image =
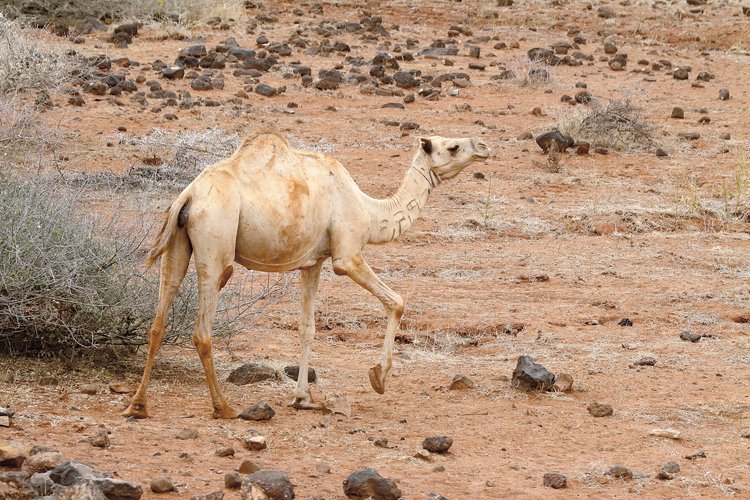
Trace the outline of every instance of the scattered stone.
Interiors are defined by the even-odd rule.
[[[461,374],[457,374],[453,379],[450,385],[449,390],[466,390],[474,388],[474,382],[469,378]]]
[[[611,416],[613,413],[613,408],[608,404],[603,404],[595,402],[588,405],[587,408],[590,414],[597,418],[602,417]]]
[[[680,132],[682,133],[678,133],[678,137],[685,140],[689,140],[691,141],[700,139],[700,133],[696,132]]]
[[[350,474],[343,482],[344,493],[348,498],[360,500],[371,498],[382,500],[397,500],[401,498],[402,494],[400,490],[394,481],[384,478],[374,469],[364,469]]]
[[[255,91],[256,93],[266,97],[270,97],[280,94],[279,89],[262,83],[255,86]]]
[[[267,442],[265,436],[253,436],[251,437],[245,438],[245,443],[248,449],[252,451],[259,451],[267,448]]]
[[[556,129],[540,135],[536,138],[536,142],[546,155],[554,143],[558,151],[562,152],[569,148],[574,146],[575,142],[572,138],[564,135],[558,130]]]
[[[239,473],[244,474],[251,474],[258,471],[262,469],[261,465],[253,461],[249,460],[244,460],[240,465],[238,469]]]
[[[534,362],[530,356],[519,356],[517,364],[512,376],[512,386],[518,389],[527,391],[530,390],[539,390],[546,391],[551,389],[554,383],[555,375],[542,366]]]
[[[629,480],[633,479],[633,474],[631,470],[623,466],[613,466],[605,472],[605,475],[613,477],[618,479]]]
[[[238,385],[245,385],[251,383],[255,383],[271,379],[277,379],[277,372],[272,368],[268,366],[254,363],[246,363],[232,371],[226,381]]]
[[[705,124],[710,123],[711,119],[709,116],[702,116],[698,121],[699,124]]]
[[[668,157],[669,155],[669,154],[665,149],[661,148],[657,148],[655,152],[656,156],[659,157]]]
[[[671,428],[667,428],[665,429],[653,429],[649,431],[649,435],[657,437],[662,437],[671,439],[676,440],[680,439],[681,432]]]
[[[528,140],[533,139],[533,134],[529,131],[525,131],[517,137],[517,140],[521,141],[522,140]]]
[[[220,448],[215,451],[215,455],[219,457],[233,457],[235,454],[235,450],[231,447],[223,447],[221,448]]]
[[[388,439],[385,437],[379,437],[374,439],[373,444],[374,446],[382,448],[388,448]]]
[[[183,78],[185,74],[185,71],[183,67],[176,66],[172,67],[167,67],[162,70],[162,76],[170,80],[175,79]]]
[[[617,17],[617,15],[613,8],[612,8],[608,6],[602,6],[597,9],[597,14],[600,18],[607,19],[613,18]]]
[[[668,461],[661,466],[661,470],[665,471],[672,474],[676,474],[676,473],[680,472],[681,468],[680,468],[679,464],[673,461]]]
[[[678,119],[684,119],[684,110],[680,107],[674,107],[671,113],[671,118]]]
[[[650,356],[644,356],[634,361],[633,364],[636,366],[653,366],[656,364],[656,360],[654,357]]]
[[[260,421],[266,421],[271,419],[275,415],[275,411],[266,401],[262,401],[244,410],[240,415],[240,418],[245,420]]]
[[[242,488],[241,493],[243,499],[262,499],[266,498],[269,500],[291,500],[295,498],[294,488],[288,477],[284,472],[277,470],[270,470],[266,471],[259,471],[249,475],[242,480]]]
[[[11,422],[10,421],[10,417],[6,416],[0,416],[0,427],[10,427]]]
[[[722,100],[729,100],[730,98],[730,94],[728,89],[724,88],[721,88],[719,92],[719,99]]]
[[[431,436],[433,437],[428,437],[423,440],[422,445],[423,448],[432,453],[445,453],[449,450],[453,443],[453,438],[446,436]]]
[[[83,386],[82,385],[81,391],[83,394],[90,395],[95,395],[98,393],[99,389],[99,385],[97,384],[87,384]]]
[[[176,435],[177,439],[184,440],[188,440],[195,439],[198,437],[198,433],[197,429],[191,428],[187,428],[182,430]]]
[[[741,433],[741,437],[750,439],[750,428],[746,429]]]
[[[0,407],[0,416],[4,416],[11,417],[15,414],[15,411],[5,407]]]
[[[575,101],[581,104],[585,104],[589,103],[592,99],[592,94],[588,91],[584,90],[576,93],[575,97]]]
[[[571,375],[563,373],[556,376],[553,386],[553,390],[557,392],[568,392],[572,390],[573,383],[573,379]]]
[[[590,144],[586,142],[581,142],[583,143],[578,143],[576,150],[576,154],[581,155],[585,155],[589,154],[590,148]]]
[[[36,473],[43,473],[53,469],[59,465],[64,461],[63,456],[60,452],[52,451],[33,454],[22,463],[22,469],[32,475]]]
[[[673,71],[672,75],[674,79],[679,80],[687,80],[689,77],[689,73],[687,69],[685,68],[675,68]]]
[[[24,461],[29,457],[30,451],[18,442],[10,440],[0,440],[0,465],[12,467],[21,467]]]
[[[291,378],[292,380],[297,381],[299,374],[299,366],[293,365],[284,367],[284,371],[287,377]],[[317,377],[316,373],[314,369],[308,366],[308,383],[317,383]]]
[[[527,54],[530,61],[535,62],[541,62],[548,65],[554,66],[560,63],[560,58],[555,55],[553,50],[545,48],[536,47],[528,50]]]
[[[416,130],[420,128],[420,124],[419,124],[415,122],[404,122],[400,124],[400,130],[403,131],[409,131]]]
[[[702,337],[701,335],[692,333],[688,331],[684,331],[680,333],[680,338],[685,341],[689,341],[690,342],[695,343],[699,342]]]
[[[624,327],[628,327],[633,326],[633,323],[631,319],[627,318],[622,318],[618,323],[618,325]]]
[[[168,478],[164,476],[158,476],[151,480],[150,484],[150,488],[152,492],[157,493],[163,493],[172,491],[175,489],[172,481]]]
[[[727,132],[725,133],[720,134],[720,137],[721,139],[726,141],[731,140],[731,134]]]
[[[220,490],[207,494],[199,495],[190,497],[190,500],[224,500],[224,492]]]
[[[93,483],[107,499],[130,500],[139,500],[143,495],[143,489],[140,484],[123,480],[106,477],[104,478],[94,479]]]
[[[546,487],[550,487],[554,489],[564,489],[567,485],[567,479],[565,475],[558,473],[555,472],[551,473],[545,473],[543,477],[543,485]]]
[[[208,77],[204,76],[200,76],[192,80],[191,84],[191,88],[195,90],[211,90],[214,88],[212,82]]]
[[[227,489],[240,489],[242,485],[242,475],[238,472],[232,471],[224,475],[224,484]]]
[[[108,448],[110,445],[109,435],[109,431],[105,430],[100,430],[90,438],[90,443],[92,447],[104,448]]]

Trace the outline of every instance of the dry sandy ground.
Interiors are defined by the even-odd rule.
[[[319,298],[318,330],[312,363],[319,373],[318,395],[342,394],[352,407],[350,417],[293,410],[291,381],[222,387],[238,409],[266,399],[278,412],[270,423],[212,420],[202,371],[194,351],[170,346],[161,353],[150,390],[152,419],[127,423],[119,414],[129,400],[104,389],[109,382],[138,382],[142,357],[127,370],[65,371],[60,364],[3,359],[3,370],[16,375],[13,383],[0,383],[0,403],[18,411],[13,426],[0,433],[30,444],[44,444],[145,486],[154,475],[170,475],[180,491],[162,496],[180,498],[223,489],[224,475],[248,458],[289,473],[299,497],[343,498],[342,481],[350,472],[368,466],[397,481],[406,498],[425,498],[430,491],[452,499],[506,498],[750,497],[750,441],[740,436],[750,425],[750,272],[748,219],[725,213],[725,202],[749,197],[748,131],[750,127],[750,22],[736,2],[710,2],[696,15],[686,3],[612,2],[618,18],[601,19],[581,1],[531,2],[500,8],[489,2],[430,2],[416,8],[395,0],[373,9],[391,33],[390,48],[414,37],[423,49],[457,23],[471,28],[473,35],[459,35],[454,67],[443,67],[443,58],[400,63],[433,75],[448,71],[468,71],[472,85],[451,97],[448,84],[437,102],[418,99],[403,110],[380,108],[402,98],[361,94],[353,85],[323,92],[272,72],[260,78],[268,85],[287,85],[287,93],[269,99],[253,93],[242,104],[152,111],[122,97],[123,107],[86,95],[84,108],[68,106],[66,96],[52,96],[59,106],[47,113],[72,138],[63,171],[129,170],[149,153],[111,139],[123,125],[126,137],[143,136],[156,127],[171,130],[219,129],[243,134],[270,125],[302,144],[332,151],[366,192],[384,197],[397,185],[410,160],[416,139],[385,122],[417,121],[420,135],[479,136],[495,150],[491,160],[440,186],[416,226],[399,241],[367,250],[367,257],[382,278],[404,297],[407,309],[386,395],[378,396],[369,387],[365,370],[378,358],[385,322],[381,305],[348,280],[325,269]],[[670,155],[659,159],[652,150],[580,156],[564,153],[560,172],[552,172],[534,141],[516,139],[524,132],[541,133],[582,108],[559,102],[563,94],[574,95],[579,80],[600,100],[630,95],[657,128],[656,138]],[[293,15],[294,4],[271,2],[279,19],[246,35],[244,20],[226,31],[201,26],[190,32],[195,39],[159,41],[163,28],[148,26],[127,50],[114,48],[99,33],[75,49],[148,63],[158,58],[171,63],[179,48],[200,42],[210,48],[231,35],[244,47],[254,48],[257,35],[285,41],[295,28],[317,41],[313,28],[324,19],[358,21],[364,14],[357,2],[324,5],[325,15]],[[222,380],[242,362],[261,361],[277,367],[297,363],[297,276],[286,295],[236,337],[217,342],[214,352]],[[529,68],[526,50],[571,40],[569,29],[578,27],[589,42],[580,49],[596,58],[590,65],[550,67],[551,81],[537,87],[489,80],[500,71],[494,61],[521,72]],[[556,373],[571,373],[575,382],[571,393],[525,394],[508,386],[517,356],[527,354]],[[109,201],[106,193],[94,196],[96,207],[147,208],[152,219],[169,204],[168,197],[142,193]],[[455,438],[450,453],[427,462],[413,457],[425,436],[444,433]],[[677,81],[668,72],[634,73],[639,58],[692,66],[689,81]],[[603,61],[601,30],[609,30],[628,59],[626,71],[614,72]],[[387,38],[370,41],[353,34],[334,35],[368,63]],[[284,61],[298,60],[314,69],[329,69],[349,55],[309,56],[299,49]],[[252,427],[268,437],[269,449],[254,454],[241,445]],[[111,430],[111,448],[101,450],[82,440],[102,427]],[[243,86],[227,69],[225,90],[205,93],[224,102]],[[541,485],[544,472],[565,473],[569,488],[557,491]],[[602,473],[617,464],[642,474],[632,481],[611,480]],[[679,462],[682,471],[670,482],[655,479],[662,462]],[[485,71],[468,70],[467,44],[479,46]],[[585,408],[594,400],[614,406],[612,417],[593,418]],[[477,383],[471,391],[449,391],[447,387],[458,372]],[[680,430],[679,441],[648,435],[654,427]],[[98,396],[81,395],[79,387],[94,380],[103,386]],[[200,430],[195,441],[176,440],[178,430],[189,427]],[[694,345],[678,338],[683,330],[709,335]],[[632,367],[632,361],[649,354],[657,359],[655,367]],[[36,383],[43,374],[59,377],[59,387],[41,387]],[[224,445],[236,448],[235,458],[218,458],[213,452]],[[692,87],[699,71],[711,71],[716,79]],[[673,105],[685,108],[685,120],[669,119]],[[678,132],[700,131],[699,141],[680,140]],[[506,323],[525,326],[516,336],[502,333]],[[169,90],[189,89],[189,82],[161,82]],[[388,437],[389,448],[374,447],[373,438]],[[289,100],[300,104],[293,115],[284,112]],[[720,88],[729,88],[732,99],[718,100]],[[617,325],[624,316],[634,321],[632,328]],[[518,49],[492,49],[500,41]],[[702,449],[706,458],[686,459]],[[697,124],[706,113],[711,123]]]

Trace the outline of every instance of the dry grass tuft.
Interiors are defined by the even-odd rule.
[[[593,147],[603,147],[616,150],[625,151],[650,149],[657,146],[654,136],[654,126],[642,117],[642,110],[627,97],[621,99],[608,101],[605,105],[597,100],[592,101],[589,110],[577,110],[563,118],[558,124],[558,128],[563,134],[574,138],[576,142],[587,142]]]

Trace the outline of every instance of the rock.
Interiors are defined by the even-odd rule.
[[[48,477],[53,483],[68,486],[78,482],[89,481],[99,478],[104,478],[106,474],[95,470],[90,466],[84,463],[75,461],[67,461],[63,462],[47,473]]]
[[[265,436],[253,436],[251,437],[245,438],[245,443],[247,448],[252,451],[259,451],[267,448],[267,442]]]
[[[573,383],[573,379],[571,375],[563,373],[556,376],[553,386],[553,390],[557,392],[568,392],[572,390]]]
[[[512,386],[518,389],[527,391],[530,390],[550,390],[554,383],[555,375],[542,366],[534,362],[530,356],[519,356],[517,364],[512,376]]]
[[[656,478],[660,480],[670,480],[674,478],[674,475],[664,470],[660,470],[656,475]]]
[[[99,479],[94,479],[93,482],[104,495],[107,499],[128,500],[139,500],[143,495],[143,487],[138,483],[118,479],[106,478],[101,478]]]
[[[428,437],[423,440],[422,445],[423,448],[432,453],[445,453],[449,450],[453,443],[453,438],[446,436],[431,436],[433,437]]]
[[[407,131],[416,130],[420,128],[420,124],[413,122],[404,122],[399,125],[401,131]]]
[[[621,466],[613,466],[606,471],[604,475],[610,476],[614,478],[628,480],[633,479],[633,474],[631,470],[625,467]]]
[[[711,80],[715,78],[715,76],[711,73],[706,71],[703,71],[699,72],[696,78],[699,81],[709,82]]]
[[[680,132],[682,133],[678,133],[678,137],[682,139],[689,140],[691,141],[700,139],[700,133],[696,132]]]
[[[480,47],[476,46],[469,46],[468,56],[472,58],[479,58],[480,56]]]
[[[266,471],[259,471],[249,475],[243,479],[241,492],[243,500],[267,498],[269,500],[290,500],[295,498],[294,488],[288,477],[284,472],[277,470],[270,470]],[[265,494],[263,498],[259,493]]]
[[[687,80],[689,77],[689,73],[687,69],[685,68],[675,68],[672,73],[673,78],[677,80]]]
[[[575,97],[575,101],[579,103],[584,104],[588,103],[592,100],[592,96],[591,92],[587,91],[583,90],[585,91],[580,91],[576,93]]]
[[[527,55],[530,61],[539,62],[549,65],[554,66],[560,63],[560,58],[555,55],[553,50],[544,48],[535,47],[527,51]]]
[[[238,472],[242,474],[250,474],[258,471],[262,469],[261,465],[253,461],[249,460],[245,460],[239,465]]]
[[[192,428],[187,428],[182,430],[176,435],[177,440],[178,439],[183,440],[187,440],[196,439],[198,436],[198,432],[196,429]]]
[[[681,331],[680,337],[682,340],[691,342],[695,343],[699,342],[702,337],[701,335],[692,333],[687,331],[683,331],[682,333]]]
[[[52,451],[47,452],[42,452],[30,456],[23,462],[22,469],[32,475],[36,473],[43,473],[53,469],[59,465],[64,461],[63,456],[60,452]]]
[[[242,485],[242,475],[238,472],[232,471],[224,475],[224,482],[226,489],[240,489]]]
[[[544,68],[534,68],[528,71],[528,78],[532,81],[540,82],[544,82],[548,81],[550,77],[548,71]]]
[[[613,18],[617,17],[617,15],[613,8],[606,6],[602,6],[597,9],[597,14],[600,18],[607,19]]]
[[[105,83],[101,81],[92,81],[90,82],[86,82],[82,87],[83,91],[89,93],[100,96],[105,94],[109,90],[109,86]],[[40,385],[57,385],[57,380],[53,377],[43,377],[40,381]]]
[[[558,130],[556,129],[540,135],[536,138],[536,142],[543,151],[544,153],[548,153],[553,144],[557,147],[557,150],[561,152],[573,146],[576,142],[572,138],[564,135]]]
[[[466,390],[474,388],[474,382],[469,378],[461,374],[457,374],[453,379],[450,385],[449,390]]]
[[[374,439],[373,444],[374,446],[382,448],[388,448],[388,439],[385,437],[379,437]]]
[[[189,500],[224,500],[224,492],[220,490],[214,492],[206,494],[193,496]]]
[[[95,395],[98,393],[99,389],[99,385],[97,384],[85,384],[81,389],[81,393],[88,395]]]
[[[671,118],[678,119],[684,119],[684,110],[680,107],[674,107],[671,113]]]
[[[204,76],[200,76],[192,80],[191,84],[191,88],[195,90],[212,90],[213,88],[212,81],[208,77]]]
[[[299,366],[293,365],[289,365],[284,368],[284,371],[287,377],[291,378],[292,380],[297,381],[299,374]],[[317,383],[317,377],[316,373],[314,369],[308,366],[308,383]]]
[[[176,79],[183,78],[185,74],[184,68],[179,66],[174,66],[172,67],[168,67],[163,69],[161,73],[165,78],[170,79]]]
[[[396,500],[401,498],[402,494],[400,490],[394,481],[384,478],[374,469],[364,469],[351,474],[343,481],[344,494],[349,498],[359,500],[363,500],[371,498],[381,500]]]
[[[279,89],[262,83],[255,86],[255,92],[263,96],[270,97],[274,96],[279,94]]]
[[[730,94],[728,89],[724,88],[721,88],[719,92],[719,99],[722,100],[729,100],[730,98]]]
[[[554,473],[545,473],[543,477],[543,485],[546,487],[550,487],[554,489],[564,489],[567,485],[567,478],[563,474],[552,472]]]
[[[277,372],[272,368],[268,366],[254,363],[246,363],[232,371],[226,381],[238,385],[245,385],[251,383],[255,383],[271,379],[277,379]]]
[[[220,448],[215,451],[215,455],[219,457],[232,457],[236,454],[234,448],[230,447],[222,447],[224,448]]]
[[[706,454],[705,451],[701,450],[700,451],[690,455],[685,456],[684,458],[690,460],[695,460],[698,458],[706,458]]]
[[[587,409],[592,416],[597,417],[602,417],[611,416],[613,413],[613,408],[608,404],[602,404],[595,402],[588,405]]]
[[[720,137],[721,139],[726,141],[731,140],[731,134],[727,132],[720,134]]]
[[[157,493],[162,493],[169,492],[174,490],[174,485],[172,481],[168,478],[164,476],[159,476],[152,479],[150,483],[150,488],[152,492]]]
[[[742,433],[739,435],[744,438],[750,439],[750,428],[743,430]]]
[[[0,439],[0,465],[11,467],[21,467],[24,461],[28,458],[30,453],[29,449],[17,442],[16,441]]]
[[[0,416],[0,427],[10,427],[10,417],[6,416]]]
[[[637,359],[632,363],[636,366],[653,366],[656,364],[656,360],[654,357],[650,356],[644,356],[644,357]]]
[[[649,431],[649,435],[657,437],[663,437],[671,439],[676,440],[680,438],[681,434],[680,432],[674,429],[670,428],[666,428],[664,429],[653,429]]]
[[[679,472],[680,472],[681,468],[680,468],[679,464],[673,461],[668,461],[661,466],[661,470],[665,471],[671,474],[675,474]]]
[[[262,401],[244,410],[240,415],[240,418],[245,420],[260,421],[266,421],[271,419],[275,415],[275,411],[266,401]]]
[[[392,76],[395,85],[401,88],[406,89],[414,88],[419,86],[419,80],[415,78],[413,74],[409,72],[402,71],[398,71]]]
[[[617,53],[618,49],[616,45],[614,43],[610,42],[605,42],[603,46],[604,52],[607,54],[611,55]]]
[[[101,430],[97,432],[97,433],[90,437],[90,443],[92,447],[104,448],[108,448],[110,446],[109,433],[107,430]]]
[[[4,416],[11,417],[15,414],[15,411],[14,411],[9,408],[4,407],[0,407],[0,416]]]
[[[669,155],[669,154],[665,149],[661,148],[657,148],[655,152],[656,156],[659,157],[668,157]]]

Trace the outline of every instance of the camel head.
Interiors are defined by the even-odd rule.
[[[419,138],[421,153],[425,155],[431,170],[435,173],[440,181],[450,179],[456,176],[467,166],[471,163],[478,160],[485,160],[491,155],[491,150],[481,141],[470,138],[445,138],[437,136]]]

